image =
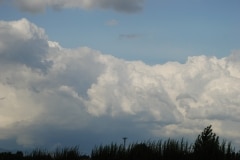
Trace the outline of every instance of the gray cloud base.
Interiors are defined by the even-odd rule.
[[[240,97],[240,51],[235,51],[229,57],[221,58],[201,56],[191,57],[183,64],[175,62],[150,66],[140,61],[125,61],[86,47],[81,47],[77,49],[69,49],[63,48],[57,43],[48,40],[43,30],[25,19],[8,22],[0,21],[0,96],[5,98],[0,100],[0,140],[11,143],[15,141],[17,145],[28,147],[41,146],[72,145],[79,144],[90,148],[97,144],[121,140],[122,136],[127,136],[132,140],[140,140],[155,137],[161,138],[168,137],[181,137],[194,138],[207,125],[212,124],[218,134],[231,140],[239,145],[239,129],[238,125],[240,121],[239,115]]]
[[[45,11],[47,7],[52,8],[57,10],[65,8],[71,8],[90,9],[102,9],[113,10],[119,12],[130,13],[134,13],[142,10],[143,6],[144,0],[43,0],[39,1],[19,0],[12,0],[17,7],[18,7],[23,11],[29,12],[32,13],[38,13],[43,12]]]

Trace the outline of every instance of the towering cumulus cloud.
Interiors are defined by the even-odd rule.
[[[110,9],[121,12],[132,13],[142,10],[144,0],[39,0],[35,1],[23,0],[11,0],[14,1],[17,6],[20,7],[21,10],[34,13],[43,11],[48,7],[55,8],[53,9],[71,8],[75,8],[90,9],[95,8],[106,9]]]
[[[45,35],[43,30],[34,25],[29,23],[26,19],[22,19],[22,20],[14,22],[0,22],[0,32],[1,36],[0,47],[1,52],[0,54],[1,60],[0,58],[1,63],[8,62],[12,62],[24,64],[33,68],[38,68],[44,70],[47,65],[47,61],[45,57],[47,53],[47,47],[48,45],[46,40],[47,36]]]
[[[0,74],[0,140],[13,141],[22,146],[49,145],[71,143],[84,143],[87,138],[93,140],[85,143],[96,144],[99,139],[105,136],[116,137],[121,137],[126,134],[138,137],[144,136],[148,138],[155,137],[177,137],[182,136],[194,137],[207,125],[212,124],[218,134],[231,139],[238,143],[239,135],[240,89],[240,51],[234,51],[229,57],[221,58],[201,56],[191,57],[183,64],[172,62],[151,66],[139,61],[125,61],[86,47],[75,49],[62,48],[57,42],[49,41],[43,29],[38,27],[25,19],[8,22],[0,21]]]

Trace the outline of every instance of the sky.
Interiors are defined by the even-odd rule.
[[[151,139],[184,138],[193,142],[205,127],[211,124],[215,133],[240,148],[240,117],[240,29],[240,2],[236,0],[227,1],[219,0],[83,0],[0,0],[0,148],[9,149],[26,149],[40,147],[52,149],[59,146],[72,146],[79,145],[80,151],[88,153],[95,145],[106,144],[113,142],[123,143],[122,137],[128,137],[127,143]]]

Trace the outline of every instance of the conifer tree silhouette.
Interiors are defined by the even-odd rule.
[[[219,160],[220,158],[220,152],[219,137],[214,133],[213,132],[211,126],[212,128],[211,124],[210,126],[206,127],[201,134],[199,134],[195,142],[193,147],[194,151],[194,156],[195,154],[196,159],[201,160]]]

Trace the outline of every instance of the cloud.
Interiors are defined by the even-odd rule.
[[[121,39],[135,39],[140,37],[142,35],[138,34],[120,34],[119,37]]]
[[[118,12],[132,13],[137,12],[143,9],[143,6],[144,0],[79,0],[49,0],[34,1],[24,0],[13,0],[16,5],[17,6],[23,11],[34,13],[44,12],[47,7],[49,7],[55,9],[73,8],[88,9],[93,9],[97,8],[102,9],[107,9],[114,10]]]
[[[114,19],[107,21],[105,24],[109,26],[114,26],[118,25],[118,21]]]
[[[26,65],[31,67],[32,68],[37,68],[42,70],[46,70],[46,68],[51,63],[46,59],[48,42],[46,41],[47,37],[45,34],[43,29],[39,28],[35,25],[30,23],[25,19],[20,19],[22,20],[9,22],[0,21],[0,34],[1,38],[0,45],[0,62],[3,63],[7,63],[10,61],[17,63],[25,64]],[[13,47],[8,47],[10,46],[15,46]]]
[[[0,140],[11,142],[15,141],[16,145],[28,147],[42,146],[73,145],[80,144],[90,149],[96,144],[122,140],[122,136],[127,136],[130,140],[145,140],[152,137],[185,137],[193,140],[207,125],[212,124],[218,135],[237,143],[239,138],[239,129],[238,125],[240,121],[239,115],[240,97],[240,51],[234,51],[230,56],[219,59],[215,57],[199,56],[189,57],[186,63],[171,62],[150,66],[140,61],[126,61],[100,52],[87,47],[82,47],[75,49],[68,49],[61,47],[58,43],[49,40],[43,29],[33,24],[26,19],[15,21],[0,21],[0,74],[0,127],[1,131]]]

